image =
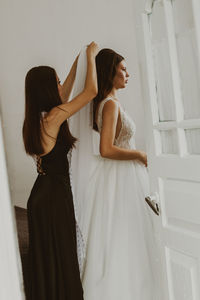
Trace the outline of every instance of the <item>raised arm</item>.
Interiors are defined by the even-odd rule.
[[[147,159],[146,155],[143,151],[121,148],[119,147],[114,145],[114,141],[116,134],[116,130],[119,111],[118,106],[118,104],[114,101],[111,100],[106,103],[105,103],[102,114],[102,126],[100,140],[100,153],[102,157],[111,159],[120,160],[139,160],[147,166]]]
[[[87,48],[86,52],[87,54],[87,71],[85,83],[83,91],[73,99],[69,102],[65,103],[53,108],[48,114],[47,119],[48,123],[51,124],[50,123],[54,126],[60,126],[64,121],[83,107],[87,104],[97,95],[98,89],[97,81],[96,66],[95,59],[96,55],[98,52],[98,47],[96,43],[92,42]]]
[[[62,85],[62,96],[61,94],[62,102],[64,103],[68,101],[72,90],[73,88],[75,78],[76,74],[77,64],[79,55],[78,55],[75,60],[71,68],[69,73],[66,78],[63,84]]]

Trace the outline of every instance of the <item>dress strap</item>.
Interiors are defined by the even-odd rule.
[[[65,112],[69,113],[69,111],[67,111],[67,110],[62,108],[58,106],[55,107]]]
[[[101,131],[102,125],[102,114],[105,103],[106,103],[110,100],[112,100],[116,102],[118,102],[112,98],[112,97],[108,97],[106,98],[102,101],[101,102],[99,106],[97,120],[97,124],[99,132]]]

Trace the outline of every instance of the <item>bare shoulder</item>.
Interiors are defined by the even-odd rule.
[[[119,106],[119,105],[118,101],[116,101],[111,99],[105,103],[103,109],[102,114],[103,112],[103,114],[108,112],[109,113],[114,113],[118,112]]]
[[[46,115],[45,118],[48,122],[49,123],[53,122],[57,117],[59,114],[60,113],[58,109],[56,108],[58,107],[56,107],[52,108]]]
[[[60,127],[61,124],[68,118],[70,114],[68,110],[67,112],[66,107],[64,110],[62,107],[62,105],[58,105],[60,106],[56,106],[53,108],[47,113],[45,118],[49,125],[56,126],[56,127]]]

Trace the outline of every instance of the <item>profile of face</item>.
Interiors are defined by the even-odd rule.
[[[62,94],[62,87],[61,82],[57,74],[56,75],[57,85],[60,98]]]
[[[113,87],[117,89],[120,89],[125,88],[128,82],[129,72],[128,74],[125,60],[123,60],[117,65],[116,69],[116,73],[113,79]]]

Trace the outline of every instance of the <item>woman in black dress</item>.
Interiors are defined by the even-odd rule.
[[[67,102],[72,89],[76,72],[77,58],[75,61],[67,78],[62,86],[54,69],[46,66],[35,67],[28,72],[25,81],[25,96],[26,100],[25,117],[23,128],[23,136],[26,153],[36,158],[38,175],[28,200],[27,206],[29,230],[29,274],[28,279],[25,283],[26,296],[28,300],[83,300],[83,293],[80,278],[77,254],[76,249],[76,227],[72,195],[69,178],[67,154],[69,150],[74,146],[76,140],[71,134],[68,127],[67,119],[79,110],[96,96],[97,92],[97,83],[95,61],[95,57],[98,51],[98,47],[96,43],[92,42],[87,48],[87,74],[83,91],[71,101]]]

